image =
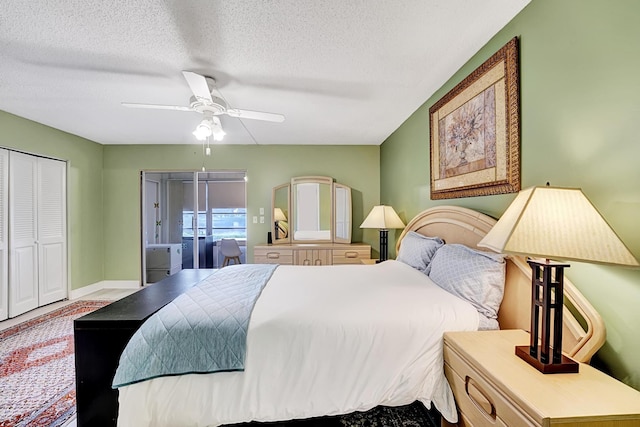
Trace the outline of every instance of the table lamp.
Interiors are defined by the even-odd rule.
[[[374,228],[380,230],[380,258],[377,262],[381,262],[388,259],[388,230],[391,229],[403,228],[405,225],[391,206],[380,205],[374,207],[359,228]]]
[[[494,226],[477,245],[500,252],[538,258],[538,260],[529,258],[528,262],[532,269],[532,288],[530,346],[516,346],[517,355],[543,373],[577,373],[579,364],[562,354],[563,285],[564,270],[569,264],[549,260],[572,260],[610,265],[639,266],[638,262],[580,189],[551,187],[547,184],[522,190]]]

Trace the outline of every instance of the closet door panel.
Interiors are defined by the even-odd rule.
[[[35,246],[26,245],[18,248],[12,249],[11,254],[11,258],[10,279],[11,283],[10,290],[10,305],[9,316],[14,317],[38,307],[38,296],[37,273],[34,267],[37,263],[37,252]]]
[[[66,163],[61,161],[38,158],[38,252],[39,302],[40,306],[64,299],[67,295],[66,223]]]
[[[8,160],[9,152],[4,149],[0,149],[0,321],[8,318],[9,297],[8,282],[8,238],[7,231],[8,209]]]
[[[41,245],[39,249],[39,270],[42,274],[39,274],[39,306],[48,304],[52,302],[63,300],[66,296],[66,258],[65,249],[63,244],[53,244]]]
[[[35,157],[11,151],[9,155],[9,249],[9,317],[14,317],[25,312],[38,307],[37,249],[37,219],[36,204],[37,158]]]

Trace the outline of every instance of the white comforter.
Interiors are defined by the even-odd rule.
[[[453,330],[475,330],[478,326],[478,314],[471,305],[439,288],[424,274],[400,262],[387,261],[374,266],[354,265],[316,267],[280,266],[275,272],[256,303],[249,326],[245,371],[187,375],[154,379],[120,388],[118,427],[165,426],[212,426],[250,421],[272,421],[340,414],[367,410],[378,405],[399,406],[419,400],[428,406],[432,402],[447,420],[455,422],[457,418],[453,396],[443,373],[442,332]]]

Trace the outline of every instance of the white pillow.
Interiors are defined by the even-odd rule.
[[[409,231],[402,240],[396,260],[411,266],[425,273],[432,258],[438,249],[444,245],[444,241],[438,237],[428,237],[413,231]]]
[[[506,263],[504,259],[505,255],[476,250],[460,244],[445,244],[435,253],[427,271],[428,276],[438,285],[449,292],[471,303],[478,312],[489,319],[496,319],[499,308],[503,298],[505,281]]]

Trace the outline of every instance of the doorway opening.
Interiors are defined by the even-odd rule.
[[[141,190],[142,284],[153,283],[174,274],[183,269],[220,268],[224,257],[219,253],[220,241],[224,238],[236,239],[241,249],[241,262],[246,263],[247,218],[246,201],[246,171],[201,171],[178,172],[156,171],[141,171]]]

